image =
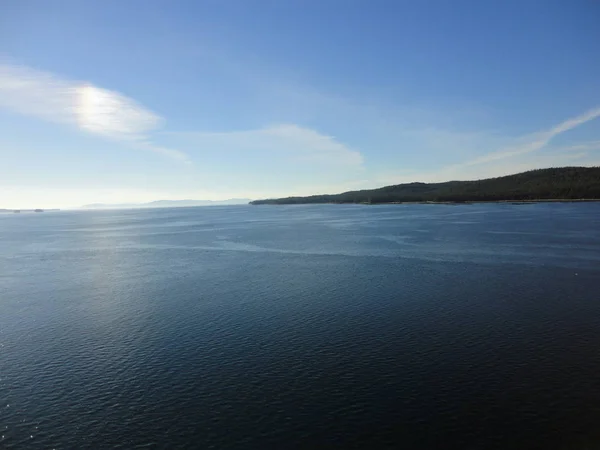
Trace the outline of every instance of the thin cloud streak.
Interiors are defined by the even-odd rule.
[[[595,108],[578,116],[568,119],[546,131],[533,134],[523,140],[524,142],[499,152],[491,153],[482,157],[460,164],[464,166],[477,165],[502,159],[521,155],[539,150],[547,146],[553,138],[560,134],[570,130],[586,123],[600,117],[600,108]]]
[[[295,162],[319,165],[331,165],[347,167],[362,167],[363,158],[360,152],[349,147],[332,136],[322,134],[315,130],[293,124],[280,124],[261,129],[215,133],[211,132],[175,132],[167,134],[192,142],[200,148],[209,149],[213,151],[217,150],[221,153],[231,153],[240,152],[248,154],[259,152],[268,152],[272,156],[281,155]]]
[[[447,165],[437,170],[428,171],[397,173],[384,173],[374,178],[372,185],[393,184],[412,182],[443,182],[453,180],[471,180],[502,176],[529,170],[546,167],[570,165],[576,164],[580,165],[595,166],[600,165],[600,159],[587,153],[600,149],[600,141],[591,141],[560,147],[549,147],[552,152],[534,156],[533,153],[548,147],[553,138],[559,135],[600,117],[600,108],[594,108],[582,114],[564,121],[547,130],[534,133],[515,139],[513,144],[505,146],[503,150],[491,153],[474,159],[459,163]]]
[[[36,117],[42,120],[71,126],[91,134],[129,144],[134,147],[151,151],[181,161],[188,161],[187,155],[180,151],[156,146],[150,141],[148,134],[159,127],[163,122],[162,118],[131,99],[117,92],[97,87],[89,83],[82,83],[61,78],[49,73],[35,70],[24,66],[0,64],[0,107],[21,114]]]

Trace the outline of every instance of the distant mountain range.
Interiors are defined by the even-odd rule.
[[[251,199],[231,199],[219,201],[203,200],[196,200],[187,199],[183,200],[160,200],[144,203],[127,203],[113,204],[97,203],[84,205],[79,208],[84,209],[106,209],[139,208],[155,208],[178,207],[212,206],[223,205],[233,205],[248,204]]]
[[[600,200],[600,167],[564,167],[534,170],[502,177],[471,181],[452,181],[440,183],[413,183],[394,185],[368,190],[352,191],[330,195],[316,195],[305,197],[292,197],[251,201],[253,205],[270,204],[344,203],[364,203],[368,204],[422,202],[456,203],[466,202],[507,201],[543,201],[596,200]]]

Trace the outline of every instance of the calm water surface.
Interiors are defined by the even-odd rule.
[[[0,448],[49,449],[154,448],[283,449],[306,448],[506,449],[600,449],[600,204],[478,205],[303,206],[225,207],[0,215]]]

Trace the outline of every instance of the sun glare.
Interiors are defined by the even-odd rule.
[[[89,85],[76,88],[79,99],[79,107],[77,113],[79,124],[81,127],[91,132],[100,133],[105,133],[115,129],[114,116],[115,108],[114,101],[109,94],[102,90]]]

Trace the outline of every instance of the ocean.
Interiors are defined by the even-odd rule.
[[[404,449],[600,449],[600,203],[556,203],[550,204],[241,206],[97,211],[71,211],[0,215],[0,449],[200,448],[209,449],[399,448]]]

